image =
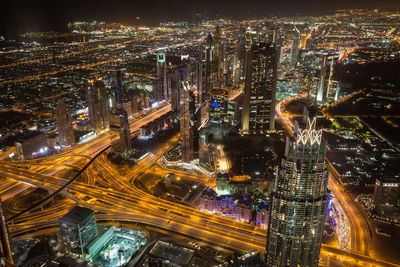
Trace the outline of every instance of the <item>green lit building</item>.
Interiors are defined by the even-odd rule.
[[[95,215],[94,211],[82,207],[76,206],[61,218],[59,220],[60,227],[61,241],[64,252],[71,255],[80,257],[85,258],[85,251],[87,246],[96,238],[98,234]]]

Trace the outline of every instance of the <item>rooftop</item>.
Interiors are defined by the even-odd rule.
[[[78,224],[82,222],[89,216],[92,214],[94,214],[94,211],[83,207],[77,206],[73,207],[68,213],[63,216],[60,220],[65,221],[72,222],[70,223]]]

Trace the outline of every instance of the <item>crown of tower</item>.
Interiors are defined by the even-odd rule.
[[[322,136],[322,131],[321,129],[317,130],[315,129],[316,125],[316,117],[315,117],[310,120],[310,118],[307,118],[306,129],[299,129],[297,133],[296,144],[302,143],[304,145],[308,143],[312,145],[316,143],[319,145],[321,144]]]

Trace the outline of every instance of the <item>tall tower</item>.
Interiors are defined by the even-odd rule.
[[[190,162],[195,159],[199,158],[199,129],[201,121],[201,112],[200,105],[196,110],[196,98],[194,90],[184,90],[185,100],[181,112],[180,130],[181,134],[182,158],[182,162]]]
[[[88,90],[88,105],[91,128],[96,132],[94,133],[99,134],[109,130],[110,120],[110,111],[107,96],[106,90],[102,78],[98,78],[95,80],[90,80]]]
[[[316,100],[318,102],[324,101],[326,97],[327,93],[326,89],[327,89],[326,83],[327,73],[328,59],[328,55],[326,54],[324,54],[321,61],[320,75],[317,87]]]
[[[244,78],[246,66],[245,68],[246,62],[246,29],[243,27],[240,28],[238,35],[238,48],[237,54],[238,52],[239,67],[240,72],[239,76]]]
[[[111,88],[112,100],[113,108],[114,110],[122,107],[123,105],[123,92],[122,75],[121,71],[118,69],[112,71],[111,80]]]
[[[131,148],[131,143],[130,128],[127,112],[123,109],[121,109],[117,112],[119,113],[120,121],[120,140],[121,152],[123,153],[129,151]]]
[[[0,224],[1,222],[0,229],[0,266],[15,266],[14,263],[11,247],[10,243],[10,239],[7,225],[2,206],[1,197],[0,200]]]
[[[74,134],[71,116],[70,115],[65,102],[64,99],[60,99],[58,102],[56,110],[56,118],[58,129],[58,134],[59,144],[62,146],[70,146],[74,144]]]
[[[290,59],[290,66],[293,67],[296,65],[298,57],[300,41],[300,33],[298,29],[294,25],[294,36],[292,42],[291,52]]]
[[[157,88],[158,92],[156,93],[160,96],[160,100],[163,99],[167,99],[169,98],[168,91],[167,82],[166,63],[166,56],[164,53],[160,53],[158,54],[157,55]]]
[[[326,143],[322,138],[322,130],[315,130],[316,118],[307,118],[306,129],[299,129],[297,121],[295,125],[294,136],[286,140],[285,156],[282,161],[281,166],[277,171],[274,190],[272,194],[266,249],[266,260],[267,266],[318,266],[322,235],[328,200],[328,172],[325,165]]]
[[[246,79],[244,95],[244,99],[242,119],[242,130],[244,133],[255,134],[264,134],[268,131],[274,129],[275,119],[276,82],[277,80],[277,62],[279,57],[279,53],[277,47],[270,43],[262,43],[258,44],[253,44],[251,50],[247,52]]]
[[[224,59],[222,34],[221,30],[219,26],[217,26],[216,29],[214,36],[214,70],[216,74],[217,78],[221,78],[223,74],[223,63]]]
[[[202,93],[203,97],[202,98],[203,103],[207,99],[209,91],[210,90],[212,89],[213,85],[213,58],[214,54],[213,45],[213,39],[211,35],[212,34],[209,34],[206,39],[205,60],[205,85],[204,87],[205,89]]]

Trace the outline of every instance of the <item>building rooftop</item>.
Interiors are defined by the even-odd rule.
[[[87,217],[94,213],[94,211],[87,208],[82,207],[78,206],[73,207],[68,213],[63,216],[60,220],[70,222],[75,224],[79,224],[84,221]]]

